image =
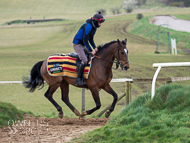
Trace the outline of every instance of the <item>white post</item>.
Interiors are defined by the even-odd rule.
[[[175,55],[177,55],[177,50],[176,43],[176,39],[174,39],[174,45],[175,51]]]
[[[157,70],[154,75],[152,83],[152,93],[151,98],[152,100],[155,94],[155,85],[156,79],[158,75],[161,68],[161,66],[158,66]]]
[[[177,50],[176,43],[176,39],[172,39],[171,37],[171,41],[172,51],[173,56],[174,54],[174,49],[175,51],[175,55],[177,55]]]
[[[172,53],[174,55],[173,43],[173,39],[171,37],[171,41]]]
[[[82,88],[81,97],[81,114],[84,110],[85,112],[85,88]]]

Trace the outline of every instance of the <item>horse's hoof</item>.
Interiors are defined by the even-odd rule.
[[[110,112],[109,111],[105,113],[105,117],[108,118],[110,116]]]
[[[58,115],[61,120],[63,117],[63,113],[61,114],[59,113]]]
[[[79,119],[84,121],[84,119],[85,121],[84,116],[80,116]]]
[[[88,114],[87,113],[86,111],[83,111],[81,115],[82,118],[84,116]]]

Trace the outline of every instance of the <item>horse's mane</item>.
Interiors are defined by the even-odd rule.
[[[112,41],[103,45],[99,45],[97,48],[98,48],[98,52],[97,53],[99,52],[106,47],[112,44],[118,42],[116,41]]]

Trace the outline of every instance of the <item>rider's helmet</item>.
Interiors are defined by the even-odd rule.
[[[99,13],[95,14],[94,15],[92,18],[93,22],[97,29],[98,27],[99,29],[99,25],[98,22],[103,23],[105,20],[103,16],[103,14],[102,16],[100,11]]]

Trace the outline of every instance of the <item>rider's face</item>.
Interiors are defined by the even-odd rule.
[[[100,24],[102,23],[98,22],[99,27],[102,25]]]

